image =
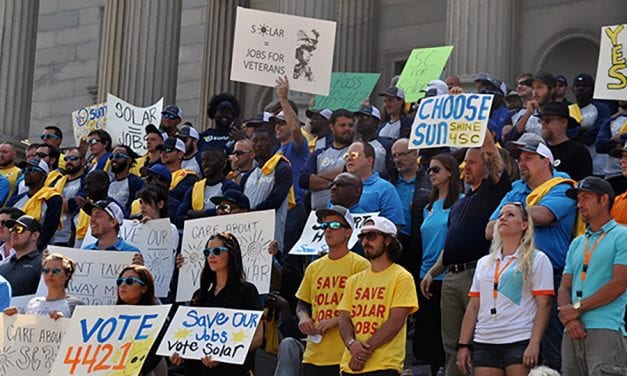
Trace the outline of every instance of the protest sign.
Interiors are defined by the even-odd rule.
[[[368,99],[380,76],[380,73],[362,73],[332,72],[330,94],[326,96],[319,95],[314,98],[314,105],[310,108],[314,110],[325,109],[335,110],[342,108],[354,112],[358,112],[364,100]]]
[[[443,46],[439,47],[413,49],[402,71],[398,81],[397,86],[403,89],[406,102],[416,102],[426,94],[423,91],[431,80],[439,79],[441,74],[452,51],[453,46]]]
[[[139,306],[135,305],[119,305],[117,306],[77,306],[70,321],[52,370],[51,375],[115,375],[134,376],[139,375],[142,366],[167,317],[170,305]]]
[[[627,24],[607,26],[602,28],[596,79],[595,78],[594,98],[600,99],[617,100],[627,100],[627,61],[625,49],[627,45]]]
[[[71,113],[75,145],[79,146],[81,140],[85,140],[88,134],[92,131],[98,129],[106,129],[106,119],[107,107],[105,102],[93,105],[84,107]]]
[[[312,211],[309,216],[302,233],[297,243],[292,248],[289,253],[293,255],[318,255],[328,252],[328,247],[324,238],[324,230],[318,229],[318,221],[314,210]],[[357,243],[359,230],[367,219],[373,216],[377,216],[378,212],[368,213],[355,214],[351,213],[355,222],[355,226],[347,247],[351,248]]]
[[[48,246],[49,253],[60,253],[74,260],[77,264],[77,268],[70,281],[67,290],[68,294],[78,298],[83,301],[86,305],[102,305],[115,304],[117,297],[117,287],[115,281],[123,268],[131,264],[134,252],[80,250],[80,249],[52,246]],[[43,280],[41,278],[36,295],[39,296],[46,296],[48,292]]]
[[[2,333],[0,337],[0,348],[2,352],[0,356],[0,375],[23,376],[44,376],[48,375],[57,356],[61,342],[68,326],[69,319],[65,318],[54,320],[47,316],[25,315],[19,315],[8,316],[0,313],[0,326]]]
[[[210,217],[184,221],[184,227],[181,251],[186,263],[180,268],[176,301],[181,302],[190,300],[194,291],[199,287],[199,278],[205,263],[203,252],[207,242],[212,235],[220,232],[227,231],[234,235],[239,242],[242,253],[243,265],[247,280],[255,285],[260,295],[269,292],[272,257],[268,252],[269,243],[274,239],[275,221],[275,210],[266,210],[251,212]]]
[[[171,276],[173,275],[175,264],[175,252],[178,245],[172,234],[172,227],[168,218],[163,218],[149,221],[143,224],[136,220],[125,220],[120,228],[119,236],[126,242],[138,248],[141,252],[144,259],[144,264],[152,272],[155,282],[155,291],[158,297],[168,297]],[[91,234],[91,229],[89,227],[82,244],[82,248],[97,241]]]
[[[153,124],[159,127],[163,103],[163,98],[148,107],[137,107],[111,94],[107,94],[107,109],[106,118],[107,130],[111,136],[113,145],[120,144],[127,145],[140,155],[146,154],[146,142],[144,141],[145,129],[146,125]]]
[[[199,359],[210,355],[212,360],[226,363],[243,364],[247,354],[256,329],[262,319],[263,311],[236,310],[221,308],[207,308],[179,306],[177,311],[168,328],[157,350],[157,355],[170,356],[176,352],[184,359]]]
[[[409,145],[409,149],[424,148],[431,148],[447,146],[460,147],[480,147],[483,143],[489,118],[493,95],[477,94],[459,94],[457,95],[446,95],[424,98],[421,102],[412,126]]]
[[[328,95],[330,84],[335,40],[336,22],[249,9],[238,6],[231,66],[230,80],[274,87],[277,77],[288,76],[290,89],[313,94]]]

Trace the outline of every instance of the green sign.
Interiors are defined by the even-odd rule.
[[[405,94],[405,102],[415,102],[424,96],[425,93],[420,91],[425,89],[429,82],[439,78],[446,63],[452,51],[453,46],[443,46],[439,47],[413,49],[400,76],[397,86],[402,88]]]
[[[378,80],[380,75],[379,73],[362,73],[332,72],[331,83],[329,96],[324,96],[318,95],[314,98],[314,102],[310,109],[317,110],[327,108],[333,110],[343,108],[354,112],[359,110],[364,100],[369,99],[370,95]]]

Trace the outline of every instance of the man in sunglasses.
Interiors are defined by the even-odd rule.
[[[345,346],[340,366],[342,372],[351,373],[370,373],[380,375],[398,375],[402,372],[406,351],[406,325],[407,317],[418,310],[418,303],[416,289],[412,275],[402,267],[396,263],[403,251],[400,243],[396,237],[397,230],[395,224],[384,217],[376,216],[367,219],[360,231],[359,237],[365,256],[370,262],[370,267],[365,270],[350,277],[346,282],[343,296],[337,308],[340,312],[339,321],[340,335]]]
[[[237,141],[234,146],[234,149],[232,153],[229,157],[231,171],[227,174],[227,178],[232,180],[238,184],[241,184],[241,179],[251,171],[255,165],[255,155],[253,149],[251,139],[243,139]]]
[[[9,262],[10,258],[16,253],[12,246],[11,235],[9,228],[5,226],[7,220],[12,219],[16,220],[24,214],[21,210],[16,208],[10,207],[4,207],[0,209],[0,265]]]
[[[61,219],[62,228],[56,231],[51,244],[63,246],[71,246],[75,243],[72,237],[73,231],[73,220],[75,216],[79,212],[80,208],[76,199],[80,191],[84,190],[85,180],[85,161],[83,152],[75,146],[66,150],[65,156],[66,168],[66,173],[54,187],[61,192],[63,199],[63,203]]]
[[[178,208],[183,200],[185,194],[194,184],[198,179],[196,173],[190,170],[183,169],[181,166],[186,149],[183,141],[176,137],[171,137],[165,140],[164,144],[158,147],[161,153],[161,160],[163,165],[167,167],[171,174],[171,182],[169,188],[169,205],[174,205],[174,208]]]
[[[224,215],[241,213],[250,211],[250,203],[247,197],[238,189],[228,189],[221,195],[211,197],[210,201],[214,204],[217,215]]]
[[[61,154],[58,148],[48,144],[42,143],[37,148],[35,154],[35,158],[45,161],[48,165],[50,171],[46,179],[45,185],[49,187],[55,187],[58,182],[62,177],[64,172],[59,167],[59,161],[61,157]]]
[[[162,114],[160,129],[167,133],[168,137],[174,137],[178,132],[178,126],[182,121],[183,113],[181,108],[177,105],[169,105],[164,108],[161,114]]]
[[[36,158],[20,163],[20,167],[23,169],[25,186],[29,189],[21,194],[14,195],[7,204],[7,206],[12,206],[22,210],[28,215],[38,220],[41,224],[41,233],[38,237],[39,243],[39,249],[44,249],[50,242],[59,225],[62,209],[62,197],[60,193],[56,188],[45,186],[46,178],[50,171],[47,162]]]
[[[63,134],[62,130],[58,127],[53,125],[50,125],[45,127],[42,134],[40,138],[43,144],[49,145],[55,148],[60,151],[63,138]],[[61,152],[58,158],[58,168],[65,172],[65,165],[64,156]]]
[[[166,133],[160,131],[154,124],[150,124],[145,127],[146,139],[146,147],[147,151],[145,155],[136,159],[135,164],[131,170],[131,173],[138,176],[144,176],[147,170],[155,164],[161,164],[161,154],[159,149],[160,145],[163,145],[165,139],[168,138]]]
[[[591,375],[608,374],[627,374],[627,350],[624,335],[624,320],[627,301],[627,228],[618,224],[612,219],[610,212],[615,195],[610,183],[598,177],[587,177],[565,193],[569,198],[576,199],[580,214],[587,225],[586,232],[572,241],[568,250],[562,281],[558,293],[559,317],[565,328],[561,348],[563,375]]]
[[[97,129],[88,133],[87,138],[88,149],[91,154],[88,161],[88,172],[91,172],[95,170],[106,170],[106,166],[109,161],[109,157],[112,146],[112,139],[109,133],[101,129]]]
[[[202,170],[198,159],[199,158],[197,145],[199,140],[199,132],[194,128],[190,122],[186,122],[180,129],[176,135],[185,143],[186,151],[182,163],[182,168],[185,169],[194,171],[199,177],[203,176]]]
[[[11,235],[11,242],[15,253],[10,259],[8,263],[0,265],[0,274],[9,281],[12,287],[13,296],[19,296],[33,294],[36,292],[41,273],[42,265],[42,257],[41,253],[38,249],[38,243],[40,243],[41,229],[40,223],[34,218],[27,215],[23,215],[16,220],[10,219],[3,224],[10,229]]]
[[[344,172],[335,177],[329,185],[330,193],[330,203],[333,205],[339,205],[348,208],[352,208],[358,204],[363,190],[363,183],[359,177],[349,172]]]
[[[338,374],[344,348],[338,325],[339,313],[337,307],[343,295],[346,281],[349,277],[368,268],[368,260],[349,250],[348,243],[354,228],[354,220],[347,208],[337,205],[329,208],[316,211],[316,215],[318,219],[318,227],[324,231],[324,238],[328,248],[328,253],[310,264],[306,269],[301,283],[296,295],[298,299],[296,314],[298,318],[300,331],[308,337],[302,363],[302,375],[307,376]]]
[[[123,145],[116,145],[113,149],[110,155],[110,169],[114,176],[109,185],[108,196],[113,198],[122,208],[124,212],[124,216],[128,218],[130,214],[132,201],[137,197],[137,193],[144,187],[144,181],[140,178],[130,173],[131,170],[138,156],[129,146]]]

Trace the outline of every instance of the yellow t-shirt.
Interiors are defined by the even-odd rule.
[[[368,268],[370,263],[361,256],[353,252],[347,254],[339,259],[330,259],[327,255],[311,263],[305,271],[304,277],[296,294],[297,299],[312,305],[312,319],[313,323],[339,316],[337,306],[343,295],[346,280],[351,276]],[[337,326],[326,331],[320,343],[307,342],[303,359],[303,363],[320,366],[335,365],[339,364],[342,357],[344,346],[339,333],[339,329]]]
[[[416,289],[412,275],[403,268],[397,264],[393,264],[385,270],[377,273],[373,272],[370,268],[347,279],[344,296],[339,305],[338,310],[348,311],[351,317],[356,339],[363,342],[367,341],[382,325],[388,319],[391,308],[411,308],[411,313],[416,312],[418,308],[418,303]],[[360,373],[370,372],[378,370],[394,369],[401,373],[406,352],[406,323],[393,339],[376,349],[366,363]],[[342,372],[356,373],[348,366],[351,357],[349,350],[345,348],[340,366]]]
[[[0,174],[4,175],[8,180],[10,184],[10,186],[9,199],[12,195],[16,184],[16,182],[19,177],[21,173],[21,169],[17,166],[13,166],[5,169],[0,169]]]

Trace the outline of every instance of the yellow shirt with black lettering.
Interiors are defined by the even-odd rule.
[[[342,297],[347,278],[368,268],[370,263],[361,256],[353,252],[349,253],[338,259],[331,259],[326,255],[312,262],[307,268],[300,286],[295,296],[300,300],[311,305],[311,316],[314,323],[339,316],[338,305]],[[307,342],[302,363],[320,366],[335,365],[339,364],[342,357],[344,346],[339,333],[339,327],[335,326],[325,332],[320,343]]]
[[[387,321],[392,308],[411,308],[411,313],[417,312],[418,304],[416,289],[412,275],[403,268],[397,264],[393,264],[381,272],[373,272],[370,268],[349,278],[347,282],[343,298],[338,306],[338,310],[348,311],[353,325],[356,340],[365,342]],[[388,342],[375,349],[361,371],[357,372],[350,369],[349,364],[351,357],[349,350],[345,348],[340,366],[341,371],[352,373],[362,373],[383,370],[394,369],[401,373],[406,352],[406,321],[403,326],[395,336]]]
[[[17,180],[21,174],[21,170],[18,166],[13,166],[11,167],[3,169],[0,169],[0,174],[4,175],[8,180],[10,184],[10,187],[9,198],[12,196],[16,183]]]

